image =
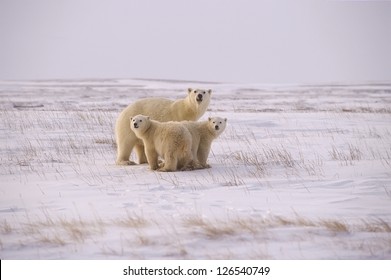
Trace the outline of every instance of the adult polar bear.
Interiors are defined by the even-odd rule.
[[[210,102],[211,94],[212,90],[193,89],[189,88],[187,96],[183,99],[180,99],[175,101],[163,98],[148,98],[139,100],[125,108],[120,114],[116,122],[115,130],[117,149],[117,156],[116,165],[132,165],[136,163],[129,159],[131,152],[135,147],[138,158],[140,164],[148,162],[147,161],[142,140],[136,137],[135,133],[130,128],[130,118],[140,114],[149,116],[150,118],[161,122],[174,121],[197,121],[205,112]]]

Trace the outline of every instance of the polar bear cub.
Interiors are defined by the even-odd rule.
[[[146,163],[147,159],[145,155],[143,143],[130,128],[129,123],[130,118],[140,114],[149,116],[152,119],[163,122],[170,121],[197,121],[205,112],[210,102],[212,90],[193,89],[189,88],[187,96],[183,99],[179,99],[175,101],[163,98],[148,98],[139,100],[125,108],[120,114],[116,122],[115,128],[115,132],[117,147],[117,155],[116,164],[121,165],[133,165],[135,163],[129,159],[131,153],[134,147],[135,148],[138,158],[139,163]]]
[[[186,121],[182,122],[192,135],[192,156],[193,160],[191,163],[192,166],[187,167],[197,169],[206,168],[210,168],[210,164],[207,164],[207,159],[211,149],[212,141],[216,139],[226,128],[227,120],[226,118],[216,117],[209,117],[207,121],[198,122]]]
[[[138,115],[130,119],[130,128],[138,138],[142,139],[143,143],[144,143],[146,156],[151,170],[168,171],[173,171],[180,170],[191,164],[192,158],[192,136],[188,129],[184,125],[179,122],[160,122],[152,119],[148,116]],[[164,160],[164,165],[159,168],[158,157],[161,156]]]

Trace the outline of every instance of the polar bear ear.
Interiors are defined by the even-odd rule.
[[[188,88],[188,94],[189,94],[194,90],[192,88]]]
[[[210,88],[207,92],[209,93],[207,94],[211,94],[212,92],[212,90]]]
[[[227,122],[227,118],[223,119],[226,121],[224,122]]]
[[[210,117],[208,117],[208,121],[211,121],[213,119]]]

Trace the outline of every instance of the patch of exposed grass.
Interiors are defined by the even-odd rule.
[[[265,219],[241,218],[232,219],[227,221],[215,220],[216,221],[203,219],[199,217],[190,218],[186,218],[184,224],[189,227],[193,227],[201,229],[206,236],[216,238],[219,236],[232,235],[240,234],[245,232],[255,234],[272,228],[285,227],[307,227],[323,229],[335,233],[342,233],[366,231],[369,232],[391,232],[391,227],[390,223],[380,219],[375,221],[364,221],[360,224],[350,224],[338,219],[321,219],[315,220],[296,215],[295,217],[273,216]]]
[[[342,233],[343,232],[349,232],[349,226],[345,223],[341,221],[335,220],[323,220],[319,223],[327,229],[332,232]]]
[[[115,220],[115,224],[123,227],[132,228],[137,228],[144,227],[148,225],[148,221],[142,217],[138,215],[129,215],[131,214],[127,212],[127,214],[125,217],[119,218]]]
[[[363,152],[362,154],[361,150],[358,147],[351,144],[348,144],[348,148],[346,149],[337,148],[335,145],[332,145],[332,150],[331,148],[330,155],[333,160],[335,160],[340,161],[342,165],[353,165],[354,161],[358,161],[362,159]]]
[[[13,230],[11,225],[9,224],[7,220],[3,220],[3,221],[0,225],[0,232],[4,234],[10,234],[12,231]]]

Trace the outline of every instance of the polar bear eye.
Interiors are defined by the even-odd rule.
[[[194,93],[197,93],[197,90],[194,90]]]

